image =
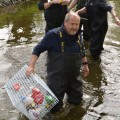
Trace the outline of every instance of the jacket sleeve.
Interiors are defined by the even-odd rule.
[[[47,33],[43,39],[34,47],[32,54],[33,54],[39,57],[39,55],[45,51],[46,51],[52,48],[53,44],[54,44],[54,40],[52,40],[56,38],[54,38],[55,36],[54,32],[47,32]]]
[[[38,9],[40,10],[44,10],[44,3],[48,2],[46,1],[48,0],[40,0],[38,4]]]
[[[104,0],[97,2],[97,4],[100,8],[101,7],[107,11],[111,12],[110,11],[112,10],[112,6],[109,4]]]
[[[88,7],[86,6],[91,6],[91,4],[95,4],[95,5],[104,9],[105,10],[110,12],[112,10],[112,6],[109,4],[108,3],[106,0],[96,0],[95,3],[92,1],[87,0],[85,6]]]
[[[106,3],[107,4],[103,4],[103,7],[105,10],[110,12],[112,10],[112,6]]]

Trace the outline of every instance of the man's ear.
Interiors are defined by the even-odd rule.
[[[64,20],[63,25],[66,26],[66,21],[65,22]]]

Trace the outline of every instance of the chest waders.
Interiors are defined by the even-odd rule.
[[[92,39],[90,45],[90,49],[91,55],[100,55],[101,51],[104,49],[103,46],[104,41],[106,33],[108,29],[107,15],[107,11],[103,8],[99,6],[96,5],[96,3],[92,3],[92,1],[89,6],[88,4],[87,10],[88,16],[88,20],[90,27],[91,31],[91,35]]]
[[[65,53],[64,51],[65,43],[63,39],[62,32],[60,32],[61,46],[61,53],[49,52],[48,53],[47,75],[47,83],[51,90],[52,90],[59,100],[59,102],[53,109],[54,112],[58,111],[62,108],[63,102],[63,98],[65,93],[67,93],[68,97],[68,102],[75,104],[79,104],[81,101],[83,94],[82,83],[83,85],[82,80],[80,76],[81,58],[81,52],[79,53]]]

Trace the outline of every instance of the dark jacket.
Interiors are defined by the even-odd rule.
[[[92,28],[93,33],[94,32],[97,30],[103,30],[103,27],[107,28],[108,27],[107,24],[107,14],[108,10],[110,12],[112,8],[106,1],[107,0],[90,0],[90,1],[88,0],[89,2],[88,1],[86,5],[87,9],[88,20],[91,30]]]
[[[40,3],[39,1],[38,6],[39,10],[44,10],[44,15],[47,27],[49,27],[46,29],[51,29],[55,28],[60,27],[62,23],[64,20],[65,16],[67,12],[67,7],[65,4],[64,6],[60,4],[55,4],[51,5],[48,9],[44,9],[44,3],[48,2],[46,1],[48,0],[40,0]]]
[[[64,52],[67,53],[76,53],[80,52],[80,47],[77,41],[78,41],[78,33],[74,35],[68,35],[65,30],[63,26],[62,27],[53,29],[54,30],[50,30],[42,40],[41,42],[37,44],[33,51],[33,54],[38,56],[43,52],[47,50],[48,52],[50,51],[55,52],[59,52],[59,53],[63,52],[61,50],[61,41],[64,41],[65,45],[64,46]],[[62,32],[62,36],[64,37],[60,38],[60,31]]]
[[[110,12],[112,8],[111,5],[108,4],[106,0],[86,0],[86,6],[93,6],[100,7],[105,10]]]

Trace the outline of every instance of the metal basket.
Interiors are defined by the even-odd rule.
[[[49,88],[45,82],[36,74],[31,74],[28,78],[25,74],[26,70],[28,66],[26,65],[25,65],[5,84],[5,88],[7,92],[14,107],[24,114],[27,117],[31,120],[41,120],[45,115],[46,114],[58,103],[58,100],[51,90]]]

